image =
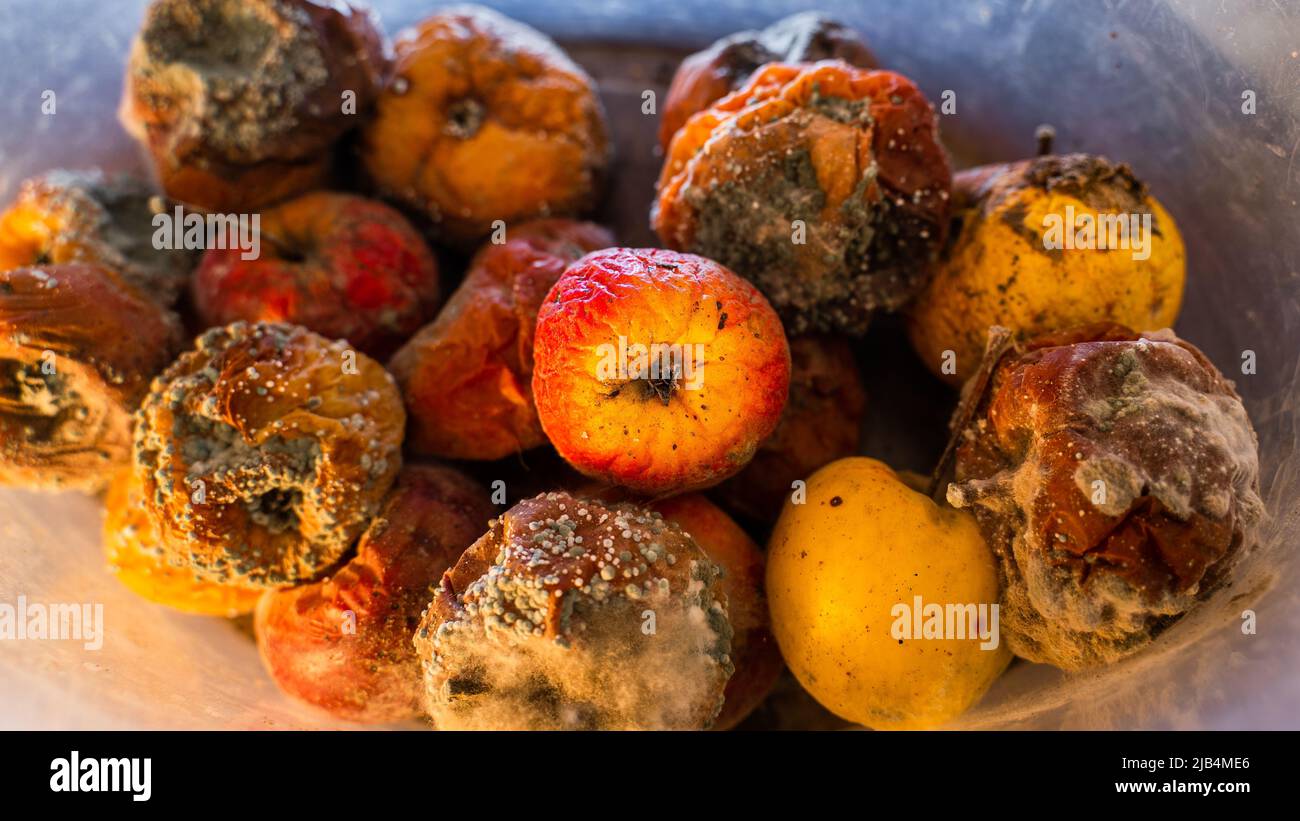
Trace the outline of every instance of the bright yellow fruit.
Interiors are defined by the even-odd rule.
[[[845,719],[878,729],[918,729],[938,726],[956,717],[977,701],[1008,664],[1011,654],[999,639],[991,649],[980,649],[996,638],[991,606],[999,601],[996,562],[969,513],[936,505],[930,498],[907,487],[893,469],[875,460],[854,456],[831,463],[809,477],[805,503],[787,501],[772,536],[768,556],[767,585],[773,630],[788,666],[801,683],[820,703]],[[924,615],[927,605],[977,605],[968,615],[983,609],[986,618],[963,638],[949,630],[944,638],[922,638],[902,632],[902,623],[912,628],[916,620],[899,609],[914,610],[919,595]],[[990,642],[977,637],[980,626]]]
[[[1185,279],[1184,243],[1172,217],[1128,168],[1095,156],[1074,154],[976,168],[958,174],[954,180],[954,235],[927,287],[908,309],[911,342],[929,369],[949,383],[958,386],[976,371],[989,327],[997,324],[1011,329],[1019,339],[1092,322],[1113,321],[1139,331],[1172,327],[1180,309]],[[955,353],[955,373],[944,372],[945,350]],[[1130,234],[1121,234],[1114,217],[1124,217]],[[1053,242],[1050,248],[1044,244],[1045,233]]]

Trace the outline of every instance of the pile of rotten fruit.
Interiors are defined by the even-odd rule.
[[[120,118],[147,151],[159,187],[89,172],[54,171],[27,182],[0,218],[0,481],[11,486],[107,492],[104,543],[110,569],[138,595],[184,612],[251,619],[267,672],[287,694],[357,722],[427,719],[437,728],[729,728],[794,681],[838,717],[877,729],[941,726],[974,704],[1015,656],[1076,671],[1130,657],[1227,582],[1261,518],[1256,437],[1234,387],[1197,348],[1171,333],[1184,285],[1184,247],[1173,219],[1126,166],[1095,155],[1050,155],[952,174],[932,106],[908,78],[881,68],[855,32],[811,14],[729,37],[681,63],[660,115],[664,164],[649,217],[664,249],[628,249],[591,221],[611,159],[605,116],[591,79],[546,36],[488,10],[465,6],[433,15],[388,43],[370,12],[336,0],[155,0],[130,51]],[[901,312],[920,360],[961,393],[945,453],[929,481],[856,455],[866,402],[852,344],[878,312]],[[1146,254],[1050,245],[1051,215],[1134,215],[1150,226]],[[202,231],[216,215],[259,215],[261,249],[165,250],[169,214]],[[443,301],[438,260],[473,253],[458,287]]]

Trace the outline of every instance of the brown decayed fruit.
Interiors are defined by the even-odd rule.
[[[480,6],[458,6],[440,12],[397,36],[394,77],[378,101],[376,116],[364,131],[361,149],[364,168],[380,193],[424,213],[433,221],[440,238],[458,246],[471,246],[489,233],[497,219],[509,224],[537,216],[574,216],[588,210],[597,198],[610,156],[603,110],[591,78],[546,36],[525,25]]]
[[[520,502],[499,518],[447,573],[414,638],[424,669],[425,709],[438,729],[698,729],[708,727],[721,708],[724,688],[733,668],[729,655],[732,635],[717,567],[678,526],[657,514],[629,504],[608,505],[562,493],[550,493]]]
[[[262,589],[215,583],[197,578],[191,569],[174,567],[167,562],[156,530],[146,512],[138,478],[130,467],[123,467],[109,485],[105,500],[106,515],[103,534],[105,558],[112,572],[130,590],[148,600],[182,612],[209,616],[234,617],[252,612],[262,594]]]
[[[439,293],[438,261],[415,229],[398,211],[380,202],[349,194],[315,191],[272,207],[260,215],[261,250],[257,259],[245,259],[242,248],[208,249],[194,275],[193,292],[197,311],[206,328],[238,321],[281,321],[300,325],[331,339],[345,339],[369,356],[386,358],[436,312]]]
[[[107,178],[100,172],[54,170],[24,181],[15,200],[0,216],[0,269],[78,262],[102,265],[145,296],[170,307],[186,283],[195,260],[191,252],[183,250],[162,250],[155,248],[151,191],[140,181],[124,177]]]
[[[877,68],[879,63],[856,32],[818,12],[800,12],[781,19],[763,29],[737,32],[716,41],[708,47],[685,58],[675,73],[664,104],[659,133],[661,148],[667,149],[673,136],[690,117],[745,84],[759,67],[772,62],[805,63],[837,58],[860,68]]]
[[[773,522],[798,480],[806,480],[814,471],[831,461],[857,453],[867,401],[862,376],[848,341],[838,337],[817,335],[789,339],[792,363],[789,398],[775,431],[761,443],[753,459],[740,473],[716,487],[713,493],[727,508],[757,522]]]
[[[471,262],[464,280],[437,318],[408,341],[387,364],[400,386],[408,413],[407,445],[413,452],[446,458],[488,460],[509,456],[547,443],[532,397],[533,345],[537,313],[546,295],[570,263],[589,252],[614,244],[612,234],[595,224],[562,219],[534,220],[509,229],[505,243],[484,245]]]
[[[653,226],[666,246],[710,257],[755,282],[781,314],[792,334],[819,330],[863,333],[873,311],[898,309],[924,285],[947,230],[951,174],[932,106],[910,80],[893,72],[863,70],[836,60],[805,65],[769,64],[758,71],[745,86],[692,117],[673,138],[660,177],[652,217]]]
[[[153,0],[131,49],[119,119],[148,151],[164,190],[172,197],[206,210],[235,211],[254,209],[318,186],[329,173],[332,146],[372,105],[389,69],[384,40],[368,8],[337,0]]]
[[[988,541],[997,553],[1003,579],[1002,629],[1012,650],[1021,657],[1072,670],[1113,662],[1137,651],[1225,582],[1236,559],[1250,546],[1263,506],[1258,494],[1257,438],[1234,387],[1198,349],[1167,332],[1137,333],[1113,324],[1098,324],[1038,337],[1004,355],[956,451],[956,480],[946,492],[954,506],[972,508]]]
[[[115,274],[97,264],[69,263],[0,271],[0,484],[45,489],[100,490],[110,479],[116,469],[129,461],[131,450],[131,415],[147,391],[151,377],[164,368],[181,345],[180,323],[170,312],[123,283]]]
[[[210,330],[153,382],[136,418],[134,451],[135,469],[142,483],[146,509],[161,535],[169,560],[215,582],[277,588],[311,580],[335,563],[367,525],[401,466],[400,447],[405,420],[400,396],[390,375],[375,361],[302,328],[282,323],[238,323]]]
[[[665,250],[616,248],[592,253],[572,265],[554,286],[539,312],[534,347],[533,395],[544,431],[561,456],[585,475],[650,496],[673,494],[711,486],[740,471],[776,425],[787,397],[790,374],[790,353],[777,315],[753,285],[710,259]]]
[[[266,593],[257,607],[255,626],[260,655],[273,680],[287,693],[345,719],[364,722],[391,722],[418,717],[421,688],[420,668],[411,639],[436,584],[467,547],[475,541],[496,512],[485,490],[456,470],[434,465],[407,465],[357,545],[356,555],[330,577],[317,583]]]

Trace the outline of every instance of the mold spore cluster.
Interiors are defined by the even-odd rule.
[[[707,726],[721,707],[723,689],[734,668],[729,655],[732,633],[719,583],[720,571],[682,529],[655,513],[627,504],[607,505],[562,493],[548,493],[520,503],[497,520],[445,578],[414,639],[424,664],[427,710],[439,728],[551,729],[696,728]]]

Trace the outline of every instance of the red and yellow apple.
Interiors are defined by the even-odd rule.
[[[592,253],[572,264],[551,290],[539,311],[534,344],[533,394],[542,428],[559,453],[582,474],[654,497],[710,487],[741,470],[776,426],[788,395],[791,354],[780,321],[768,302],[752,284],[710,259],[666,250],[614,248]]]

